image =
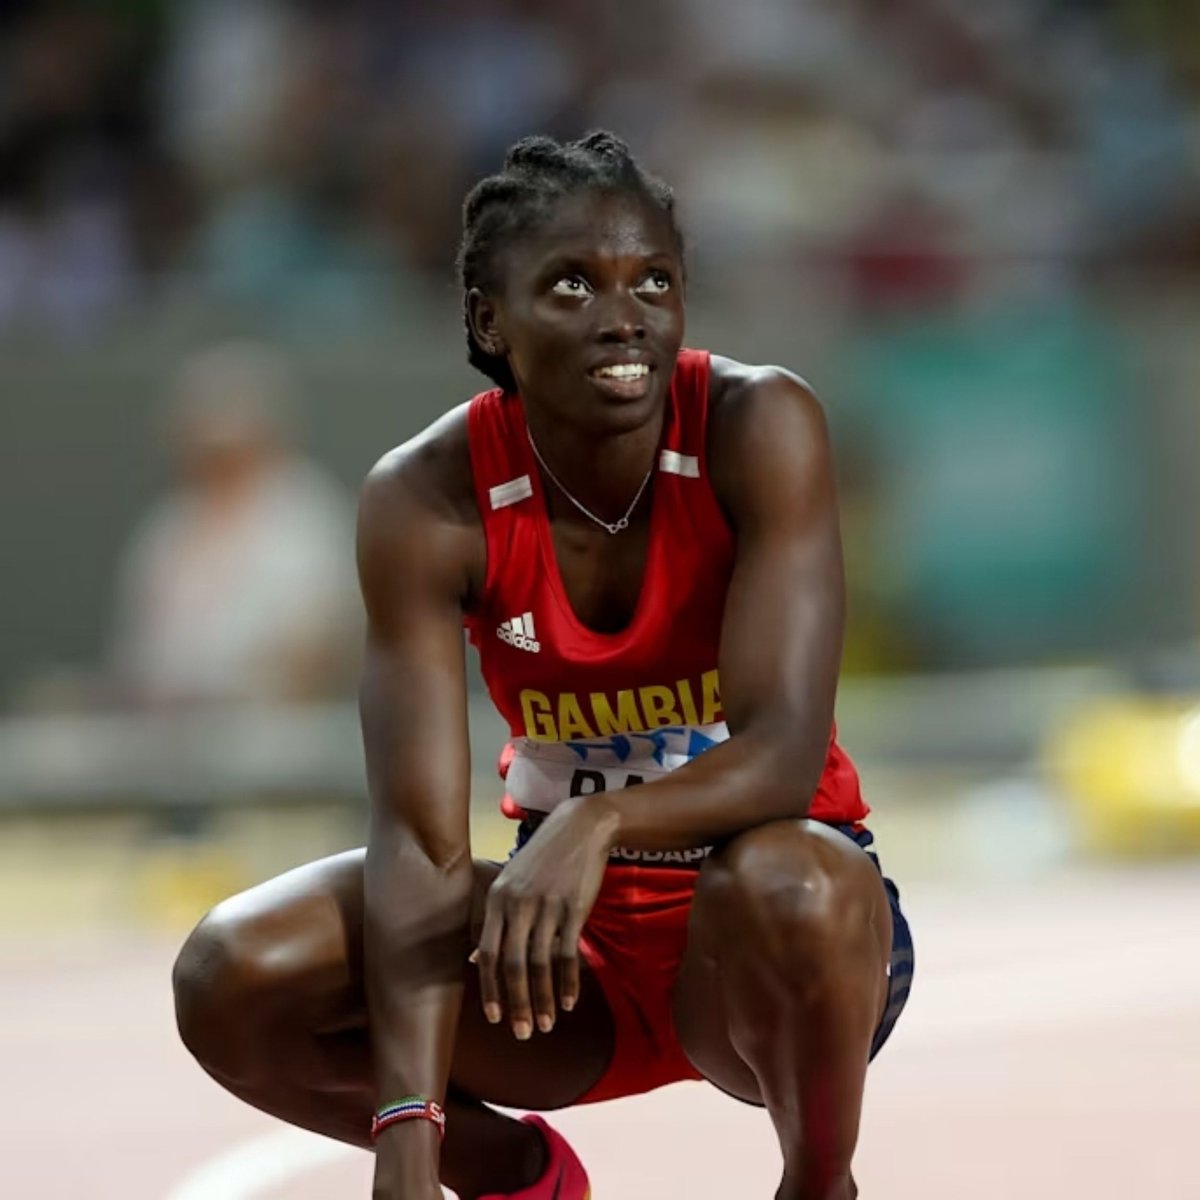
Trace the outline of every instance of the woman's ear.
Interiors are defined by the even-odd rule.
[[[465,301],[466,317],[477,345],[487,354],[496,357],[504,357],[507,353],[507,345],[498,327],[497,316],[497,306],[478,287],[472,287],[467,293]]]

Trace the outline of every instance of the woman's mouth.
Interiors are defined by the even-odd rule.
[[[640,399],[646,395],[650,388],[652,368],[647,363],[618,363],[601,366],[588,371],[589,377],[600,391],[615,399],[630,400]]]

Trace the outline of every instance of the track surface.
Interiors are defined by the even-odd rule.
[[[863,1200],[1161,1200],[1200,1197],[1200,1160],[1193,1142],[1200,1125],[1200,868],[1067,874],[1032,885],[983,888],[946,884],[908,889],[905,897],[919,944],[915,995],[892,1041],[872,1068],[856,1170]],[[0,940],[1,1056],[4,1080],[0,1195],[18,1200],[300,1200],[369,1196],[369,1156],[282,1126],[227,1097],[195,1067],[174,1038],[168,982],[173,946],[168,940],[117,932],[84,939]],[[596,1200],[770,1198],[777,1180],[778,1154],[766,1116],[695,1083],[647,1096],[560,1114],[552,1120],[573,1140],[592,1175]]]

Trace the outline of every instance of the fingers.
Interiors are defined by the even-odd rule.
[[[514,1035],[520,1040],[529,1039],[533,1029],[528,972],[528,955],[530,934],[536,912],[536,902],[518,898],[511,898],[503,887],[494,885],[488,895],[483,927],[477,951],[481,998],[486,1019],[494,1024],[501,1020],[503,1013],[499,977],[502,973],[509,1015]]]
[[[533,1024],[531,1008],[528,968],[529,939],[535,913],[533,903],[520,901],[509,914],[506,921],[503,952],[503,974],[512,1031],[519,1040],[527,1040],[532,1034]]]
[[[562,902],[548,899],[544,901],[530,941],[530,979],[534,1012],[539,1030],[547,1034],[552,1030],[555,1020],[555,1007],[553,965],[553,955],[563,914]]]
[[[493,891],[488,893],[483,925],[477,948],[472,957],[477,964],[482,1006],[487,1020],[494,1024],[501,1020],[502,1014],[499,985],[497,977],[497,965],[504,932],[504,914],[502,900]]]
[[[580,990],[580,975],[579,946],[584,918],[576,911],[572,910],[567,914],[561,930],[558,951],[559,992],[561,1005],[564,1011],[571,1012],[578,1001]]]
[[[568,906],[561,899],[529,900],[509,898],[502,889],[493,888],[489,893],[479,943],[470,960],[478,965],[481,1000],[487,1021],[497,1024],[503,1017],[501,979],[514,1035],[521,1041],[530,1038],[535,1020],[540,1031],[549,1032],[556,1021],[555,980],[556,963],[562,983],[562,1007],[570,1012],[579,995],[578,931],[581,923],[570,918]]]

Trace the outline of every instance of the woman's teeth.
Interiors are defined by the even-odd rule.
[[[607,377],[624,380],[640,378],[649,374],[650,368],[645,364],[616,364],[597,368],[594,374],[600,377]]]

